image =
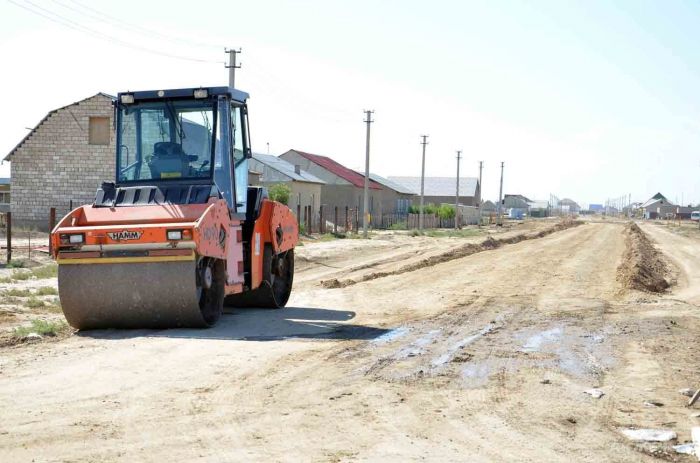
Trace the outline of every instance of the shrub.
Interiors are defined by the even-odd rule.
[[[45,303],[41,300],[35,297],[36,296],[31,296],[25,301],[25,305],[29,308],[35,309],[36,308],[40,308],[45,306]]]
[[[442,205],[438,208],[437,212],[438,216],[442,219],[450,219],[455,217],[455,210],[454,206],[448,205]]]
[[[43,320],[33,320],[30,326],[17,327],[14,331],[14,336],[18,338],[23,338],[32,333],[36,333],[43,336],[55,336],[59,333],[67,329],[67,325],[63,322],[54,322]]]
[[[281,203],[287,205],[289,201],[291,190],[289,186],[279,183],[281,184],[276,184],[269,187],[268,192],[270,199]]]

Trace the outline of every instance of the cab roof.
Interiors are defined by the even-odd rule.
[[[248,99],[249,94],[245,92],[226,86],[218,87],[205,87],[189,88],[173,89],[151,90],[128,92],[120,92],[117,97],[117,101],[121,101],[121,95],[128,94],[134,95],[134,101],[145,100],[156,100],[166,98],[182,98],[193,97],[194,91],[197,90],[206,89],[209,96],[228,95],[232,100],[243,103]]]

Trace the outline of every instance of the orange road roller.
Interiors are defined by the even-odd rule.
[[[248,160],[251,155],[246,93],[229,87],[208,87],[119,93],[115,102],[116,150],[116,180],[101,184],[93,204],[76,208],[61,219],[51,234],[53,256],[58,264],[58,282],[61,305],[68,323],[76,329],[209,327],[215,324],[226,307],[282,308],[286,305],[292,288],[294,269],[294,248],[298,241],[298,221],[287,206],[269,199],[265,188],[248,186]]]

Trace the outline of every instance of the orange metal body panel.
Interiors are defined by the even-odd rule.
[[[67,248],[60,243],[60,235],[64,233],[81,233],[85,234],[84,245],[139,245],[143,248],[151,244],[170,244],[174,250],[179,243],[194,242],[197,254],[221,259],[226,262],[227,279],[226,294],[234,294],[243,291],[244,275],[242,271],[243,247],[241,240],[242,222],[236,219],[231,219],[226,202],[222,200],[212,200],[208,204],[188,205],[137,206],[110,208],[98,208],[83,206],[72,211],[57,224],[51,236],[54,257]],[[251,289],[259,288],[263,277],[263,257],[264,245],[270,243],[275,254],[291,249],[298,243],[298,229],[297,222],[290,209],[278,202],[263,200],[259,217],[256,221],[250,243],[251,269]],[[190,230],[191,240],[171,241],[167,240],[167,230]],[[101,251],[94,251],[97,257]]]
[[[61,246],[60,235],[66,233],[84,233],[84,245],[121,245],[126,248],[134,247],[147,248],[151,245],[171,245],[173,250],[153,249],[149,251],[148,256],[172,255],[181,249],[174,249],[179,245],[193,242],[198,255],[223,259],[226,263],[227,281],[226,294],[234,294],[242,291],[244,275],[239,268],[239,264],[243,259],[243,248],[240,239],[241,220],[231,219],[225,200],[212,200],[207,204],[185,205],[154,205],[108,208],[96,208],[88,205],[77,208],[64,217],[53,230],[51,237],[54,257],[75,254],[83,257],[87,252],[61,252],[67,249]],[[189,231],[191,238],[177,241],[168,241],[167,230],[178,230]],[[102,255],[101,251],[90,251],[90,256],[98,258]],[[182,251],[192,253],[191,249]]]
[[[259,287],[263,278],[263,253],[265,244],[270,243],[275,254],[286,251],[295,247],[298,241],[298,227],[297,222],[290,209],[281,203],[265,199],[262,203],[259,216],[256,221],[250,243],[251,267],[251,290]]]

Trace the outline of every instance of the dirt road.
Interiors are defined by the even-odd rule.
[[[677,389],[699,386],[697,360],[700,335],[696,290],[689,289],[698,275],[697,240],[649,229],[648,234],[670,253],[679,270],[677,292],[661,295],[623,291],[615,276],[625,247],[623,224],[590,223],[546,236],[407,272],[331,290],[321,286],[322,279],[354,276],[378,267],[390,270],[418,257],[439,253],[458,245],[460,240],[428,240],[362,245],[362,241],[320,243],[299,248],[298,281],[288,308],[280,311],[242,310],[226,316],[213,330],[89,332],[56,343],[22,346],[0,350],[0,461],[567,461],[652,461],[687,457],[670,453],[668,445],[631,443],[619,433],[625,426],[675,429],[681,442],[688,439],[690,426],[699,424]],[[583,391],[596,387],[606,394],[597,400]]]

